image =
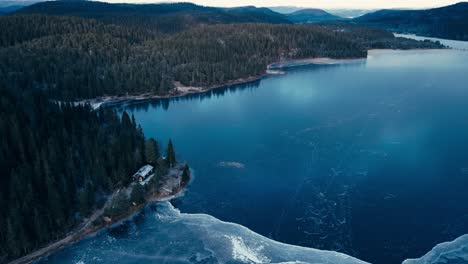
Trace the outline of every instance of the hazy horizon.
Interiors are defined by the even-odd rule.
[[[315,8],[324,8],[331,9],[336,8],[359,9],[371,9],[394,8],[430,8],[444,6],[454,4],[463,1],[445,0],[434,1],[416,0],[395,0],[391,1],[383,0],[331,0],[327,1],[317,0],[272,0],[268,1],[260,0],[237,0],[233,1],[223,0],[194,0],[189,2],[210,6],[222,6],[229,7],[251,5],[259,7],[266,7],[287,6]],[[108,0],[108,2],[126,2],[121,0]],[[148,2],[148,0],[133,0],[132,2]],[[166,1],[169,2],[181,2],[179,1]]]
[[[327,1],[315,0],[271,0],[267,1],[261,0],[237,0],[233,1],[223,0],[196,0],[186,1],[168,0],[164,1],[154,0],[101,0],[102,2],[117,3],[156,3],[179,2],[191,2],[199,5],[221,7],[231,7],[252,5],[259,7],[277,7],[281,6],[286,7],[321,8],[328,9],[372,9],[395,8],[400,8],[419,9],[439,7],[453,4],[464,1],[448,0],[429,1],[423,0],[396,0],[392,1],[382,0],[331,0]],[[20,3],[30,1],[17,0],[4,1],[7,2],[16,2]],[[41,0],[36,1],[40,2]]]

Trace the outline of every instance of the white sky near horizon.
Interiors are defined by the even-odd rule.
[[[286,6],[309,7],[332,9],[335,8],[366,9],[400,8],[428,8],[444,6],[459,2],[462,0],[382,0],[185,0],[169,0],[163,1],[159,0],[100,0],[103,1],[115,3],[119,2],[136,3],[176,2],[192,2],[198,4],[207,6],[228,7],[252,5],[259,7]]]

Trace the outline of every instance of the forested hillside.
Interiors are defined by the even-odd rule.
[[[323,10],[319,9],[303,9],[287,14],[288,19],[295,23],[312,23],[321,21],[334,20],[344,20],[344,18],[331,14]]]
[[[13,12],[19,9],[23,8],[23,6],[17,5],[12,5],[4,6],[0,5],[0,15],[1,15]]]
[[[324,57],[339,58],[350,58],[365,57],[367,53],[366,49],[349,39],[346,35],[334,33],[324,28],[316,27],[289,25],[245,24],[241,25],[222,25],[196,28],[170,37],[161,41],[150,42],[145,45],[146,52],[153,53],[157,50],[168,50],[170,54],[176,54],[170,61],[173,66],[174,79],[186,85],[207,86],[218,84],[231,80],[263,74],[267,65],[275,61],[296,58]]]
[[[0,86],[0,137],[2,141],[0,148],[0,166],[1,170],[0,185],[0,247],[0,263],[13,257],[22,255],[52,240],[60,238],[74,226],[104,202],[106,195],[117,187],[125,185],[131,180],[130,176],[146,161],[144,136],[134,120],[125,113],[120,117],[112,110],[91,111],[87,106],[73,106],[66,104],[54,104],[41,92],[21,93]]]
[[[172,33],[182,31],[197,25],[210,24],[243,23],[249,22],[264,23],[292,23],[284,16],[274,12],[265,8],[236,8],[228,9],[201,6],[190,3],[134,4],[115,4],[93,1],[50,1],[35,4],[18,11],[19,14],[39,14],[69,16],[74,16],[86,18],[93,18],[107,24],[113,24],[124,25],[128,27],[153,33]]]
[[[411,33],[424,36],[435,37],[459,40],[468,40],[468,2],[462,2],[454,5],[438,8],[423,10],[382,10],[359,17],[353,20],[355,22],[359,24],[382,27],[394,31],[402,33]]]
[[[348,58],[366,57],[368,48],[399,47],[403,48],[432,47],[440,47],[435,44],[409,41],[404,45],[389,33],[382,30],[359,28],[346,29],[317,26],[258,24],[230,24],[199,26],[177,33],[166,35],[160,35],[119,24],[110,24],[87,18],[43,15],[15,15],[0,17],[0,30],[5,33],[0,35],[0,84],[18,90],[42,90],[51,98],[67,99],[90,98],[105,95],[117,95],[151,93],[162,95],[171,93],[176,81],[192,86],[206,86],[217,85],[243,78],[263,74],[268,64],[279,60],[315,57]],[[377,47],[374,43],[381,43]]]
[[[411,39],[396,37],[390,32],[377,27],[364,27],[348,21],[325,21],[323,22],[318,22],[317,25],[327,28],[329,30],[340,32],[361,45],[367,49],[412,49],[419,48],[423,49],[440,48],[445,48],[440,42],[433,42],[428,40],[422,41],[415,41]]]

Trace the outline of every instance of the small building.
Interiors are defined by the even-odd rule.
[[[150,165],[146,165],[142,167],[132,176],[132,179],[135,181],[141,182],[145,181],[148,177],[152,176],[154,172],[154,167]]]

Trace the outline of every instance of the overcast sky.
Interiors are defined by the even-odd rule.
[[[369,9],[392,8],[423,8],[438,7],[452,4],[462,1],[450,0],[192,0],[190,0],[185,2],[192,2],[203,5],[212,6],[228,6],[226,7],[251,5],[260,6],[291,6],[306,7],[329,8],[364,8]],[[136,3],[149,2],[158,2],[154,0],[105,0],[108,2],[132,2]],[[179,1],[169,0],[173,2],[181,2]]]

